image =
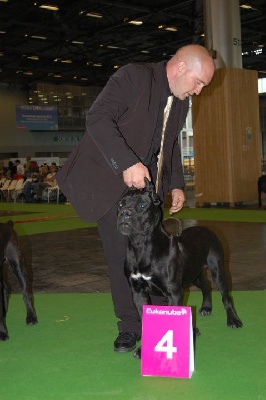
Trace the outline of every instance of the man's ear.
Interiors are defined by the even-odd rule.
[[[184,61],[179,61],[176,66],[176,75],[179,76],[183,75],[187,70],[188,66],[187,68],[187,63]]]

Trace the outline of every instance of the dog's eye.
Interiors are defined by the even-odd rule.
[[[140,205],[140,209],[141,207],[142,209],[145,208],[145,203],[141,203]]]

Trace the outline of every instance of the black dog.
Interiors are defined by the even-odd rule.
[[[262,207],[262,200],[261,198],[262,192],[265,193],[266,193],[266,175],[261,175],[263,176],[260,176],[257,183],[258,189],[258,201],[259,207]]]
[[[207,267],[222,296],[222,300],[227,314],[227,325],[232,328],[242,327],[242,323],[234,310],[232,300],[229,294],[228,284],[224,267],[224,257],[222,245],[214,233],[207,228],[198,226],[185,229],[179,237],[170,235],[165,230],[162,223],[161,201],[155,192],[152,184],[146,179],[146,188],[142,190],[130,188],[119,203],[117,224],[118,230],[124,235],[128,235],[128,246],[125,267],[125,272],[131,286],[135,304],[141,319],[143,304],[150,304],[149,294],[164,295],[168,300],[168,305],[181,306],[184,298],[185,288],[194,285],[201,289],[203,297],[202,305],[199,311],[199,315],[210,315],[212,310],[211,291],[208,282],[203,272],[203,268]],[[134,356],[140,358],[140,349],[138,349]]]
[[[5,322],[5,317],[7,312],[8,298],[7,289],[3,277],[3,266],[5,262],[9,264],[17,278],[22,288],[23,293],[23,297],[27,312],[26,322],[29,326],[37,323],[37,317],[33,307],[32,299],[28,289],[26,273],[25,258],[19,244],[19,239],[13,227],[13,221],[9,221],[6,223],[0,223],[0,340],[6,340],[9,338],[7,328]]]

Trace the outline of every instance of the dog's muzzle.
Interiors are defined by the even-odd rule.
[[[131,224],[132,210],[128,208],[124,208],[119,211],[117,219],[117,227],[119,232],[124,235],[129,235],[131,232]]]

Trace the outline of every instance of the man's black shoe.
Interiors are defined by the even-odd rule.
[[[136,343],[141,339],[141,335],[137,334],[138,333],[126,332],[120,332],[114,343],[114,351],[119,352],[129,352],[135,349],[136,347]]]

